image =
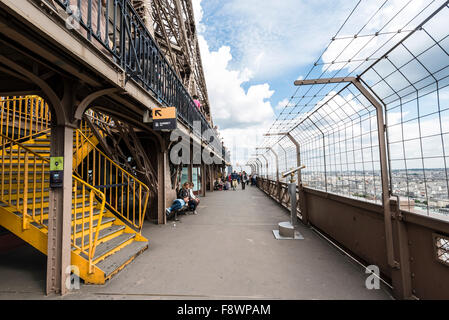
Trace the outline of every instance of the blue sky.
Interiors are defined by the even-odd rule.
[[[241,85],[246,91],[253,85],[268,83],[274,92],[270,99],[271,105],[275,106],[281,101],[290,96],[294,90],[293,83],[299,76],[307,73],[311,65],[319,55],[357,1],[353,0],[339,1],[274,1],[268,0],[262,1],[244,0],[234,1],[202,0],[201,5],[203,12],[201,23],[204,27],[201,34],[207,42],[211,51],[216,51],[225,46],[229,46],[232,59],[229,64],[229,69],[242,71],[248,68],[252,73],[251,79]],[[325,22],[316,23],[324,18]]]
[[[226,145],[231,148],[232,162],[242,162],[250,156],[254,147],[263,139],[262,135],[269,127],[294,91],[293,81],[305,75],[337,30],[358,0],[317,0],[313,1],[297,0],[266,0],[262,1],[250,0],[229,0],[225,1],[211,0],[193,0],[195,15],[197,22],[200,46],[214,123],[218,125]]]

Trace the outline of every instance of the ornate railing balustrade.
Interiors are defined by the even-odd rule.
[[[177,110],[178,119],[190,128],[198,137],[202,137],[202,131],[210,128],[214,144],[211,143],[212,138],[202,140],[214,150],[221,144],[217,134],[205,117],[198,109],[189,93],[170,64],[165,57],[132,5],[128,0],[54,0],[69,16],[68,21],[113,61],[126,71],[127,77],[134,80],[147,90],[152,92],[155,97],[165,106],[174,106]],[[194,123],[201,122],[201,131]]]

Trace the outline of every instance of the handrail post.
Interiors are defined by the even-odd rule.
[[[307,204],[306,195],[303,188],[302,179],[302,170],[298,170],[297,172],[298,178],[298,189],[299,195],[300,209],[303,223],[307,225],[309,225],[310,224],[309,219],[307,208]],[[301,167],[301,164],[300,145],[296,140],[291,134],[290,132],[286,135],[295,146],[296,148],[297,167]]]
[[[347,82],[355,86],[360,93],[372,104],[376,111],[377,127],[378,133],[381,176],[382,186],[382,201],[384,216],[385,239],[388,265],[393,269],[392,272],[393,288],[409,288],[407,284],[411,281],[410,277],[404,272],[404,265],[401,269],[400,263],[395,259],[393,230],[392,225],[391,200],[390,202],[391,192],[389,184],[386,134],[386,129],[383,112],[384,108],[380,102],[371,94],[361,81],[360,78],[350,77],[345,78],[319,79],[299,80],[295,81],[295,85],[309,85]],[[411,297],[411,290],[399,292],[396,290],[396,294],[402,298]],[[399,257],[403,256],[401,250],[404,246],[399,236],[399,242],[397,247],[399,251]],[[401,261],[402,264],[408,264],[408,261]],[[396,219],[396,223],[400,223],[399,219]]]
[[[300,147],[300,145],[296,140],[291,134],[290,132],[286,134],[286,135],[295,146],[296,150],[296,163],[297,167],[301,166]],[[301,177],[301,170],[300,170],[297,172],[298,176],[298,185],[300,185],[302,180]]]
[[[276,181],[277,185],[276,196],[279,201],[280,201],[280,186],[279,169],[279,160],[278,155],[271,147],[267,149],[269,150],[274,154],[276,162]]]

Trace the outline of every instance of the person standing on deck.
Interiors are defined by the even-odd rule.
[[[201,111],[201,104],[197,95],[195,95],[192,97],[195,104],[199,111]]]
[[[236,191],[238,178],[238,175],[235,170],[231,175],[232,185],[233,190]]]
[[[242,190],[245,190],[246,184],[245,176],[245,172],[243,172],[241,176],[241,180]]]

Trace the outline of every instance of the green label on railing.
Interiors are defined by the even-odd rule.
[[[51,157],[50,160],[50,171],[63,171],[64,163],[64,157]]]

